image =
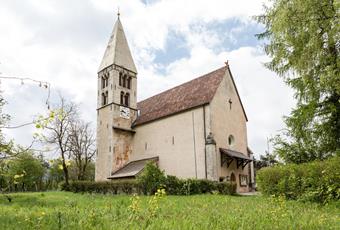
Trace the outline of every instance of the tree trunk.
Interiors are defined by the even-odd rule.
[[[66,165],[65,158],[65,153],[63,152],[61,153],[62,157],[62,162],[63,170],[65,179],[65,183],[68,187],[69,183],[69,178],[68,169]]]

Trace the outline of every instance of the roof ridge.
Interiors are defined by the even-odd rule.
[[[156,97],[169,91],[180,87],[187,84],[191,83],[193,81],[206,77],[210,76],[211,74],[225,68],[229,68],[226,66],[222,66],[224,67],[221,67],[210,72],[193,79],[192,79],[181,84],[173,87],[169,89],[163,91],[159,93],[149,97],[141,101],[137,102],[137,104],[141,103],[150,99],[154,97]]]

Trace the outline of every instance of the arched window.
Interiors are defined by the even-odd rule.
[[[108,73],[105,77],[105,81],[106,81],[105,85],[107,88],[108,84],[109,75]]]
[[[123,87],[126,87],[126,82],[127,78],[126,80],[127,77],[124,73],[123,80]]]
[[[129,93],[126,93],[125,96],[125,106],[127,106],[128,108],[129,104],[129,95],[130,97]]]
[[[233,135],[229,135],[228,140],[229,147],[230,145],[231,147],[234,146],[235,140],[234,136]]]
[[[101,87],[102,89],[105,88],[105,78],[103,75],[101,78]]]
[[[108,74],[106,74],[102,76],[101,79],[101,88],[104,88],[108,86]]]
[[[124,93],[125,92],[121,91],[120,98],[120,104],[123,105],[124,103]]]
[[[127,88],[130,89],[131,87],[131,77],[128,77],[127,80]]]
[[[122,86],[122,74],[123,73],[119,72],[119,86]]]
[[[104,93],[102,93],[102,104],[103,106],[107,104],[108,104],[108,92],[107,91]]]

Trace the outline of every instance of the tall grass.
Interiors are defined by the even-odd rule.
[[[156,197],[152,196],[142,196],[136,197],[119,195],[115,196],[103,195],[77,194],[66,192],[49,192],[45,193],[20,193],[12,195],[13,200],[10,204],[5,198],[0,197],[0,229],[340,229],[340,208],[334,205],[321,206],[315,203],[305,203],[278,198],[258,197],[247,197],[215,195],[169,196]]]

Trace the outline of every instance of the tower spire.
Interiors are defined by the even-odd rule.
[[[108,67],[114,64],[129,70],[137,74],[137,70],[132,57],[128,44],[121,22],[120,18],[120,13],[119,8],[117,14],[118,18],[115,24],[107,46],[102,60],[98,72],[99,72]]]

